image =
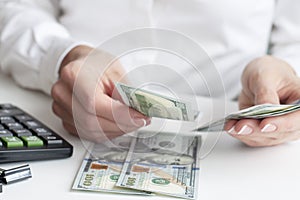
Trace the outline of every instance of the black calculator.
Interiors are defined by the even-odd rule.
[[[53,159],[66,158],[72,156],[73,150],[73,146],[64,139],[48,127],[21,109],[13,105],[9,104],[0,104],[0,163],[16,162],[21,161],[29,161],[40,160]]]

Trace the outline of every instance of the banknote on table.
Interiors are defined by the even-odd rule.
[[[119,179],[116,186],[152,192],[154,193],[177,197],[189,199],[197,199],[197,194],[199,177],[200,163],[199,152],[201,144],[201,136],[177,135],[162,132],[150,137],[144,137],[142,131],[137,138],[133,140]],[[145,149],[142,152],[141,149]]]
[[[206,124],[196,129],[196,131],[221,131],[223,130],[223,126],[225,122],[231,119],[239,120],[240,119],[261,119],[278,116],[284,115],[293,112],[300,110],[300,105],[298,104],[283,105],[267,104],[261,104],[244,109],[237,112],[232,113],[228,115],[224,118],[211,123]]]
[[[132,87],[119,82],[115,84],[115,85],[125,104],[149,117],[154,117],[172,119],[179,120],[190,121],[194,120],[198,113],[191,109],[191,105],[187,102],[185,102],[169,97],[142,89]]]
[[[109,142],[100,144],[96,144],[91,147],[91,151],[88,151],[84,159],[75,179],[72,189],[77,190],[105,192],[116,193],[128,194],[141,195],[151,195],[151,193],[123,188],[115,186],[118,179],[130,145],[131,137],[125,137],[123,136]]]

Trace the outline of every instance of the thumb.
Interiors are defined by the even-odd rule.
[[[273,88],[259,87],[255,93],[254,96],[255,96],[255,100],[254,100],[255,105],[264,104],[268,103],[271,104],[280,104],[280,100],[277,92],[275,88]]]

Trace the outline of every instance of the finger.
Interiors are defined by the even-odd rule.
[[[90,131],[111,132],[117,133],[118,132],[122,132],[122,133],[135,131],[135,130],[146,125],[146,121],[138,121],[138,123],[136,123],[137,119],[136,121],[131,121],[132,119],[131,118],[127,119],[127,121],[123,120],[123,121],[117,119],[119,118],[126,117],[118,112],[118,113],[115,114],[115,121],[112,121],[104,117],[97,115],[92,114],[86,111],[79,102],[80,101],[74,100],[73,102],[74,106],[73,113],[73,118],[74,116],[76,122],[78,122],[81,127]]]
[[[112,98],[121,102],[124,104],[125,104],[125,103],[122,98],[120,93],[118,91],[114,84],[112,84],[112,89],[111,96]]]
[[[52,105],[52,109],[55,115],[57,116],[64,121],[71,124],[74,124],[74,121],[71,113],[70,113],[58,104],[57,102],[53,101]]]
[[[261,87],[259,87],[256,91],[254,95],[255,96],[255,100],[254,101],[255,105],[270,103],[271,104],[280,104],[280,102],[279,97],[275,88],[269,88],[267,87],[269,83],[262,83]]]
[[[63,80],[60,79],[54,84],[51,91],[51,95],[54,101],[58,104],[65,110],[69,113],[72,113],[72,91]]]
[[[282,143],[287,142],[295,141],[300,139],[300,131],[295,131],[291,132],[285,133],[289,135],[287,137],[283,137],[283,139],[284,139]]]
[[[243,89],[239,97],[239,109],[244,109],[249,107],[254,106],[254,100],[252,96],[247,95],[245,91]]]
[[[75,111],[74,113],[75,119],[73,119],[73,115],[67,111],[57,103],[53,101],[53,109],[54,113],[64,121],[70,124],[74,124],[75,123],[77,127],[81,127],[84,131],[91,131],[108,132],[117,133],[121,132],[122,133],[126,133],[134,131],[140,127],[138,126],[124,125],[114,123],[104,118],[100,118],[96,116],[86,112],[77,101],[73,101]]]
[[[99,117],[101,117],[121,125],[123,125],[135,127],[142,127],[147,125],[150,124],[151,120],[149,117],[147,117],[141,113],[134,110],[134,109],[130,108],[124,104],[119,101],[117,101],[109,96],[100,91],[99,91],[93,96],[95,97],[89,100],[84,104],[82,104],[87,111],[91,113],[95,114]],[[85,98],[88,99],[89,97]]]
[[[280,101],[279,96],[277,91],[278,87],[277,89],[278,84],[275,83],[279,82],[271,75],[272,76],[265,76],[261,74],[256,76],[259,76],[257,77],[253,80],[252,81],[252,91],[254,95],[254,104],[256,105],[269,103],[272,104],[280,104]]]
[[[299,117],[300,113],[292,113],[285,116],[285,117],[281,116],[279,117],[267,118],[261,121],[255,120],[241,120],[236,123],[234,131],[229,132],[232,136],[240,140],[248,146],[255,147],[272,146],[295,140],[300,138],[300,127],[295,120]],[[249,126],[252,130],[252,132],[248,130]],[[273,128],[274,124],[279,125]],[[247,129],[242,127],[247,126]]]
[[[259,120],[249,119],[244,119],[237,121],[233,127],[228,131],[229,133],[230,134],[234,136],[245,135],[249,135],[255,132],[260,132],[259,124]]]
[[[140,113],[132,109],[125,105],[120,102],[113,99],[102,91],[101,85],[95,77],[95,75],[92,76],[90,70],[88,75],[84,73],[87,73],[85,68],[79,74],[74,68],[78,68],[77,66],[72,69],[65,67],[61,73],[62,75],[62,79],[66,80],[66,82],[69,88],[73,88],[71,84],[75,84],[73,92],[73,99],[75,95],[75,97],[80,103],[84,108],[87,111],[98,116],[102,117],[114,122],[125,125],[132,124],[135,126],[137,125],[141,127],[150,123],[151,119]],[[75,76],[76,81],[76,85],[74,80],[68,80],[70,79],[74,79]],[[78,74],[76,78],[77,72]]]
[[[294,104],[298,102],[299,104],[300,94],[300,79],[297,77],[293,82],[293,84],[289,84],[292,86],[287,87],[280,91],[280,93],[279,93],[281,97],[281,103],[286,104]]]
[[[112,121],[119,124],[128,125],[132,124],[132,126],[137,126],[141,127],[150,124],[151,119],[129,107],[120,102],[113,99],[106,95],[96,95],[95,110],[97,115],[103,117]]]
[[[272,117],[270,118],[266,118],[261,121],[259,125],[261,132],[265,133],[278,132],[292,132],[300,130],[300,124],[298,120],[300,117],[300,111],[298,111],[296,112],[290,113],[283,116]]]
[[[79,123],[84,122],[84,124],[87,128],[91,129],[99,126],[98,122],[95,122],[95,119],[92,119],[94,115],[92,114],[88,114],[86,111],[78,101],[76,97],[72,98],[71,92],[67,86],[64,82],[60,80],[53,86],[52,90],[52,94],[53,98],[57,104],[59,104],[61,108],[55,110],[59,117],[68,121],[69,123],[72,119],[73,109],[77,110],[79,114],[77,116]],[[108,115],[98,115],[99,118],[103,119],[99,121],[102,127],[112,127],[108,130],[105,128],[104,130],[113,132],[117,131],[121,131],[120,128],[121,128],[123,133],[124,131],[129,132],[138,129],[136,128],[142,127],[150,123],[148,118],[147,121],[139,118],[139,113],[132,112],[128,107],[120,103],[118,104],[121,106],[115,106],[113,114],[109,109],[110,105],[104,105],[100,108],[105,111],[102,112],[108,114]],[[113,115],[111,116],[114,120],[109,120],[109,114]],[[106,99],[107,95],[104,95],[104,99]],[[72,102],[74,103],[74,107],[72,107]],[[83,112],[87,115],[82,115]],[[118,124],[119,128],[115,125]],[[82,116],[86,116],[85,118]],[[129,114],[125,113],[128,112]],[[90,121],[87,123],[85,122]]]
[[[253,147],[264,147],[273,146],[277,145],[296,140],[300,138],[300,132],[298,131],[294,131],[296,132],[276,132],[265,134],[264,134],[260,132],[254,133],[250,135],[241,135],[235,137],[244,143],[248,146]]]
[[[79,128],[75,128],[75,126],[66,122],[63,122],[63,125],[66,130],[70,133],[79,137],[82,139],[85,139],[96,142],[97,143],[103,142],[120,136],[124,134],[122,133],[107,133],[105,134],[100,132],[90,131],[86,131]],[[85,134],[82,134],[83,133]]]
[[[233,127],[234,129],[234,127],[237,122],[237,120],[229,120],[225,123],[224,128],[224,130],[227,131],[231,130]]]
[[[101,81],[103,85],[103,87],[102,89],[107,92],[108,96],[110,96],[117,100],[122,101],[121,95],[120,95],[116,89],[115,84],[117,82],[128,84],[129,81],[127,79],[125,75],[126,73],[121,66],[122,65],[117,62],[114,62],[115,64],[112,64],[117,67],[112,67],[105,71],[105,75],[106,79],[102,78]],[[116,63],[118,64],[116,65],[115,65]],[[111,69],[113,70],[108,70]]]
[[[65,130],[72,134],[76,136],[78,136],[78,133],[76,127],[75,128],[74,124],[69,123],[65,121],[62,121],[63,126]]]

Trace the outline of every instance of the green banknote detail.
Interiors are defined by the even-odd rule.
[[[187,103],[165,96],[148,91],[141,89],[131,87],[121,83],[117,83],[116,85],[120,94],[121,94],[122,98],[127,105],[136,110],[147,116],[152,117],[164,118],[178,120],[184,120],[186,121],[193,120],[193,115],[190,109],[190,105]]]

